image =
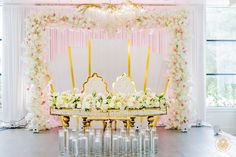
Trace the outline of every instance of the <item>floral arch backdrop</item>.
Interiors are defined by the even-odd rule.
[[[47,27],[51,25],[66,25],[73,28],[92,29],[103,29],[111,33],[115,33],[119,29],[124,29],[128,31],[132,31],[132,29],[164,28],[171,32],[172,37],[171,37],[169,66],[169,75],[171,83],[171,106],[168,111],[169,116],[167,126],[167,128],[176,129],[180,129],[182,125],[189,122],[189,107],[191,104],[191,100],[189,96],[190,87],[189,86],[189,80],[187,54],[187,50],[186,45],[188,37],[188,12],[184,9],[172,11],[161,11],[157,9],[147,9],[133,4],[127,5],[110,5],[104,4],[102,5],[81,5],[71,13],[61,13],[55,12],[31,14],[26,21],[26,39],[25,43],[26,49],[27,75],[29,86],[29,101],[28,99],[29,112],[27,119],[29,122],[28,128],[32,129],[36,127],[40,130],[42,130],[50,128],[48,106],[46,102],[48,93],[47,86],[50,80],[50,76],[48,71],[47,64],[43,57],[47,53],[44,48],[45,43],[44,33]],[[105,13],[110,16],[102,16]]]

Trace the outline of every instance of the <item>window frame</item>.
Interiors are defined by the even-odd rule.
[[[2,99],[2,73],[0,70],[0,113],[1,113],[3,108]],[[0,38],[0,42],[2,42],[2,38]],[[2,56],[1,53],[0,56]],[[2,51],[1,49],[0,52]],[[2,48],[3,48],[3,47],[2,46]]]
[[[207,106],[207,110],[214,111],[222,110],[223,109],[225,111],[236,111],[236,105],[234,106],[216,106],[218,105],[212,106],[208,106],[208,104],[206,104]],[[236,70],[234,73],[234,71],[232,72],[205,72],[205,77],[206,75],[205,81],[206,83],[207,77],[208,76],[213,76],[217,78],[217,76],[236,76]],[[217,45],[217,42],[222,42],[220,43],[227,42],[232,42],[236,44],[236,39],[232,38],[233,39],[227,39],[219,38],[221,39],[216,38],[218,39],[211,38],[207,38],[207,35],[205,40],[207,45],[207,43],[216,43]],[[220,7],[210,6],[205,7],[210,9],[214,8],[216,9],[219,8],[225,9],[230,8],[236,8],[234,7]],[[206,88],[205,89],[207,94],[207,84],[206,85]],[[206,53],[208,53],[207,49],[205,52]],[[206,13],[206,18],[207,16],[207,11]],[[206,96],[206,101],[207,99],[207,95]],[[206,27],[207,29],[207,25],[206,23]],[[206,60],[205,61],[206,63]]]

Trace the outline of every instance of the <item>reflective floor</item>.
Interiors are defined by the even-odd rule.
[[[166,130],[161,127],[157,129],[159,138],[158,151],[157,157],[216,157],[236,157],[236,137],[232,136],[228,134],[224,133],[220,136],[214,136],[212,128],[206,127],[197,128],[193,128],[187,133],[182,133],[176,130]],[[42,132],[39,134],[33,134],[32,132],[22,129],[14,129],[12,130],[4,130],[0,131],[0,157],[56,157],[60,156],[58,149],[58,139],[57,130],[59,129],[55,129],[48,131]]]

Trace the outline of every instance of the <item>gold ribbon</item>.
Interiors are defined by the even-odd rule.
[[[130,57],[131,53],[130,51],[131,43],[130,39],[128,39],[128,40],[128,77],[131,78],[131,55]]]
[[[70,69],[72,82],[72,88],[74,91],[75,86],[75,82],[74,77],[73,67],[72,56],[71,48],[69,45],[68,49],[68,53],[70,65]]]
[[[51,82],[50,85],[50,92],[53,93],[55,92],[54,88]]]
[[[170,79],[168,78],[165,84],[164,91],[161,95],[163,95],[163,97],[166,93]],[[156,118],[154,124],[155,128],[157,125],[159,116],[156,116]]]
[[[91,76],[91,41],[89,38],[88,45],[88,75]]]
[[[168,87],[170,79],[168,78],[166,81],[163,93],[160,94],[163,96],[166,94]]]
[[[150,47],[149,45],[146,59],[146,66],[145,73],[144,86],[144,91],[146,92],[147,85],[148,75],[149,66],[150,54]]]
[[[150,54],[150,47],[149,45],[148,50],[146,60],[145,76],[144,83],[144,91],[146,92],[147,85],[148,75],[149,66]],[[142,123],[143,119],[143,117],[140,117],[140,123]]]
[[[165,86],[164,90],[163,95],[165,95],[169,84],[170,79],[168,78],[165,84]]]

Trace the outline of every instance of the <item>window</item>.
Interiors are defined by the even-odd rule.
[[[0,110],[2,107],[2,89],[1,91],[2,87],[2,52],[3,54],[2,47],[3,49],[2,42],[2,9],[3,11],[2,7],[3,8],[1,4],[0,5]]]
[[[207,102],[208,106],[215,106],[236,107],[236,8],[231,7],[227,7],[221,8],[207,8],[206,15],[206,36],[207,40],[206,47],[206,82],[207,98]]]

